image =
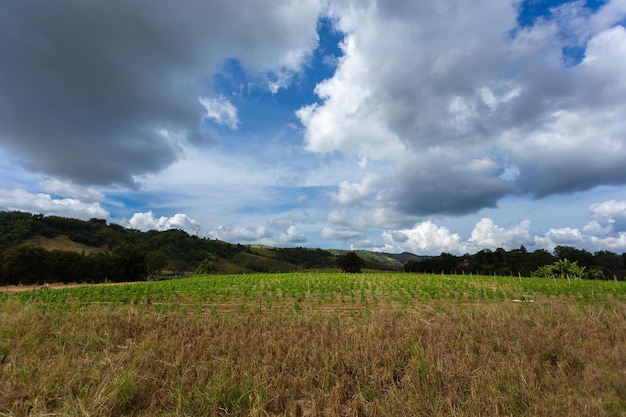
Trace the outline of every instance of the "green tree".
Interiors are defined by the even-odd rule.
[[[354,252],[350,252],[343,256],[339,256],[337,260],[337,265],[343,272],[350,273],[360,273],[363,267],[365,267],[365,261],[361,258]]]
[[[113,280],[120,281],[135,281],[144,279],[147,273],[145,254],[135,245],[124,242],[114,248],[112,252],[112,256],[118,265],[120,276],[112,277]]]
[[[581,250],[573,247],[565,246],[556,246],[554,250],[554,254],[557,258],[562,259],[567,259],[572,262],[577,262],[577,264],[582,266],[589,267],[593,265],[594,261],[594,256],[589,252],[585,250]]]
[[[199,264],[195,271],[195,275],[199,275],[208,274],[214,272],[215,268],[213,261],[208,258],[206,258]]]
[[[573,262],[566,258],[560,259],[550,265],[546,265],[539,268],[533,273],[533,276],[542,277],[574,278],[578,279],[587,278],[587,274],[586,267],[578,265],[577,261]]]
[[[165,254],[160,250],[154,250],[147,253],[145,258],[147,270],[150,275],[160,275],[161,271],[165,268],[167,261]]]
[[[52,272],[49,267],[49,253],[43,248],[28,245],[25,246],[7,249],[3,252],[2,267],[4,279],[5,283],[11,285],[21,283],[25,285],[34,284],[42,284],[45,282],[50,282],[52,278]]]

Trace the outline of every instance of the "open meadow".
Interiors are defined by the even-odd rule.
[[[204,276],[174,280],[106,286],[94,285],[63,289],[14,292],[0,290],[0,416],[120,416],[208,416],[618,416],[626,414],[626,282],[509,277],[383,273],[346,274],[309,272],[305,273]]]

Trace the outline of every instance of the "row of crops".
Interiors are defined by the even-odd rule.
[[[156,309],[179,309],[199,311],[222,309],[230,309],[266,311],[275,308],[301,309],[321,307],[350,308],[359,308],[376,305],[380,306],[399,307],[438,300],[448,300],[456,302],[493,301],[511,301],[532,302],[544,300],[565,298],[583,301],[626,300],[626,282],[508,277],[387,273],[348,274],[310,272],[303,273],[233,275],[209,275],[166,281],[113,285],[93,285],[55,290],[40,289],[20,292],[0,292],[0,303],[10,299],[26,302],[33,302],[83,305],[95,303],[134,304]]]

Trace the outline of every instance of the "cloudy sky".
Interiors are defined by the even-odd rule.
[[[95,217],[142,230],[179,228],[198,235],[241,243],[332,248],[359,248],[420,254],[473,253],[484,248],[552,249],[557,245],[626,253],[626,0],[551,1],[543,0],[296,0],[78,1],[0,0],[0,208],[89,219]]]

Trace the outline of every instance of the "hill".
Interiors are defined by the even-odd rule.
[[[219,240],[196,237],[181,230],[153,231],[144,232],[126,228],[102,219],[81,220],[56,216],[46,216],[20,212],[0,212],[0,283],[9,281],[11,276],[30,276],[34,281],[80,278],[81,274],[89,280],[130,280],[142,275],[156,277],[171,275],[191,274],[200,266],[207,272],[226,274],[258,272],[284,272],[317,269],[336,269],[336,258],[348,251],[341,251],[304,248],[277,248],[264,246],[233,244]],[[385,254],[367,251],[357,251],[358,255],[366,260],[368,269],[401,270],[407,261],[422,259],[412,254]],[[63,277],[52,277],[50,270],[53,266],[63,271]]]
[[[167,276],[191,275],[195,272],[225,274],[260,272],[292,272],[306,270],[336,270],[338,257],[352,251],[303,248],[279,248],[257,245],[244,245],[193,236],[181,230],[153,231],[144,232],[126,228],[102,219],[81,220],[56,216],[35,215],[21,212],[0,212],[0,285],[19,282],[26,283],[94,281],[130,281]],[[454,256],[448,253],[430,257],[407,253],[395,254],[356,250],[357,255],[364,260],[366,269],[431,273],[532,276],[571,275],[563,268],[576,269],[576,275],[585,278],[622,280],[626,278],[626,253],[618,254],[608,251],[589,252],[571,247],[557,246],[552,254],[542,248],[531,252],[522,246],[518,249],[484,249],[473,255]]]
[[[432,257],[427,256],[421,256],[406,252],[400,254],[396,254],[363,250],[345,250],[333,249],[328,251],[336,256],[341,256],[346,254],[349,252],[354,252],[366,262],[366,267],[370,269],[391,270],[402,270],[405,264],[409,262],[418,262]]]
[[[27,240],[25,244],[40,247],[48,251],[54,251],[54,250],[88,254],[105,252],[109,249],[105,246],[96,247],[73,241],[66,235],[59,235],[51,238],[47,237],[37,237]]]

